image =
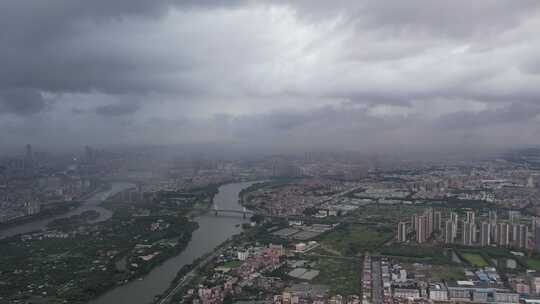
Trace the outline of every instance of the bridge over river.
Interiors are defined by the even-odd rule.
[[[243,219],[245,219],[249,216],[258,215],[267,218],[279,219],[294,220],[300,220],[305,218],[301,215],[273,215],[263,212],[259,212],[247,209],[245,206],[243,209],[236,209],[220,208],[215,202],[210,211],[216,216],[225,215],[242,215]]]
[[[212,207],[212,212],[213,212],[215,216],[217,216],[221,214],[241,214],[244,219],[249,215],[249,216],[257,214],[260,214],[253,211],[249,210],[245,207],[244,206],[242,210],[236,209],[234,209],[220,208],[217,203],[214,203]]]

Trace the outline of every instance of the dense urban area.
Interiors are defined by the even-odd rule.
[[[540,150],[523,150],[474,161],[409,161],[390,158],[328,153],[267,157],[242,161],[208,159],[201,156],[165,158],[152,151],[136,153],[101,151],[88,147],[80,154],[57,156],[36,152],[28,145],[23,156],[3,159],[0,169],[1,232],[16,229],[13,233],[3,234],[0,243],[0,303],[87,303],[116,288],[144,278],[167,260],[180,254],[190,243],[199,218],[237,217],[241,222],[240,232],[182,267],[161,294],[152,295],[154,303],[278,303],[285,304],[308,303],[377,303],[441,302],[512,303],[540,301],[540,274]],[[238,208],[223,207],[214,199],[223,186],[250,180],[237,194]],[[17,227],[47,220],[47,224],[34,230],[16,231]],[[101,197],[94,209],[81,209],[96,195]],[[124,182],[124,187],[112,193],[113,184]]]

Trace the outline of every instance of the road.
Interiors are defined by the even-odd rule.
[[[325,203],[333,200],[346,195],[354,192],[362,188],[363,187],[353,187],[355,188],[345,190],[339,193],[335,194],[321,202],[316,205],[321,205]]]
[[[331,255],[311,254],[308,254],[309,257],[324,258],[338,259],[345,260],[354,261],[358,261],[358,258],[356,257],[350,257]]]
[[[382,277],[382,273],[380,261],[379,259],[373,259],[372,262],[372,298],[373,304],[379,304],[383,303],[383,294]]]

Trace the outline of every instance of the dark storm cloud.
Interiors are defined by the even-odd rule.
[[[373,151],[400,149],[442,149],[460,144],[480,148],[502,145],[498,137],[519,127],[520,135],[506,144],[537,144],[540,87],[539,68],[540,39],[536,36],[540,23],[540,2],[529,0],[444,1],[414,0],[403,2],[374,0],[222,1],[123,0],[115,1],[52,0],[0,1],[0,130],[20,130],[2,136],[5,143],[17,144],[47,138],[46,145],[80,145],[87,141],[97,144],[126,143],[159,143],[226,140],[268,148],[355,148]],[[62,139],[49,138],[52,131]]]
[[[113,104],[101,106],[96,108],[96,113],[100,115],[107,116],[120,116],[132,114],[139,110],[139,104],[133,103],[122,103],[118,104]]]
[[[473,112],[462,111],[442,116],[436,123],[437,126],[444,129],[455,129],[459,128],[464,129],[468,129],[478,127],[484,127],[501,124],[530,121],[540,114],[540,105],[536,104],[525,104],[513,103],[509,105],[501,108],[484,110],[485,111]]]
[[[178,8],[182,10],[236,7],[244,1],[103,1],[78,1],[56,0],[46,2],[35,0],[31,1],[5,1],[0,4],[0,9],[5,16],[0,22],[3,32],[0,38],[0,43],[6,47],[0,48],[0,58],[3,68],[0,72],[0,87],[29,87],[52,92],[87,92],[95,90],[114,94],[131,92],[174,91],[180,94],[200,94],[208,89],[197,78],[197,58],[179,48],[178,56],[172,57],[149,43],[144,36],[135,35],[141,28],[136,23],[157,21],[165,17],[171,8]],[[417,0],[407,4],[372,1],[343,1],[338,5],[330,4],[326,1],[312,1],[292,4],[298,9],[298,15],[320,11],[336,11],[362,24],[367,23],[378,29],[395,28],[402,32],[417,33],[426,30],[461,31],[460,28],[487,30],[510,26],[522,15],[530,11],[535,2],[523,1],[519,5],[514,1],[487,1],[482,4],[472,4],[467,1],[444,3]],[[379,99],[395,100],[396,97],[384,94]],[[124,27],[124,29],[108,33],[109,28],[116,29]],[[178,47],[163,45],[164,49]],[[461,8],[458,15],[455,8]]]
[[[36,90],[30,89],[9,89],[4,91],[0,91],[0,114],[5,113],[9,113],[19,115],[28,115],[35,114],[45,109],[46,105],[46,102],[40,92]]]
[[[106,1],[102,0],[90,1],[53,0],[49,1],[30,0],[26,1],[7,0],[0,3],[0,10],[2,14],[0,21],[2,31],[1,42],[6,43],[15,43],[25,46],[41,46],[60,41],[67,36],[77,34],[76,30],[73,25],[85,19],[98,23],[133,15],[156,17],[166,12],[166,8],[172,1],[146,1],[142,0],[128,1]]]
[[[251,134],[250,141],[258,141],[257,137],[261,134],[271,134],[280,136],[289,133],[301,132],[306,132],[310,133],[314,130],[325,132],[353,131],[363,130],[358,135],[375,130],[382,132],[394,129],[400,126],[405,121],[400,117],[394,117],[390,119],[384,119],[372,116],[369,113],[370,108],[355,108],[345,104],[338,106],[326,106],[320,107],[306,111],[275,111],[270,113],[249,115],[229,118],[230,120],[229,126],[232,132],[242,136]],[[412,121],[414,117],[409,117],[408,120]]]
[[[26,1],[8,0],[0,2],[0,27],[2,31],[0,35],[0,62],[2,66],[0,73],[0,88],[31,87],[40,90],[55,92],[86,92],[94,90],[115,93],[171,89],[172,86],[166,78],[171,69],[165,66],[175,66],[183,69],[191,63],[160,59],[151,64],[147,60],[154,54],[143,52],[140,48],[152,50],[144,36],[137,36],[135,24],[157,22],[167,14],[171,8],[188,9],[204,9],[225,7],[237,4],[241,1],[216,1],[130,0],[110,1],[56,0],[48,1],[32,0]],[[118,33],[94,32],[123,27],[133,25],[132,30],[128,27]],[[136,36],[137,40],[124,44],[122,35]],[[107,38],[100,40],[100,34]],[[148,77],[149,72],[155,76]],[[187,92],[192,88],[186,87]],[[182,84],[176,84],[181,88]]]
[[[333,109],[327,109],[327,112],[316,111],[310,112],[302,112],[284,111],[268,114],[258,118],[266,124],[269,128],[283,131],[292,130],[299,127],[304,126],[310,123],[315,121],[328,119],[332,116],[329,112],[333,112]]]

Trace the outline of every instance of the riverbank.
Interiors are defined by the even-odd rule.
[[[156,304],[166,304],[173,300],[180,300],[179,295],[181,296],[185,291],[186,286],[189,286],[196,277],[196,272],[200,269],[206,267],[214,259],[221,254],[222,251],[233,243],[233,240],[228,239],[217,247],[210,253],[208,253],[189,264],[184,266],[178,271],[177,275],[170,285],[172,286],[164,292],[162,296],[156,296],[155,300]]]
[[[38,214],[21,217],[4,223],[0,223],[0,231],[10,228],[25,224],[31,223],[35,221],[44,220],[55,218],[66,214],[81,206],[85,200],[89,199],[100,192],[104,192],[111,189],[111,184],[103,184],[99,186],[78,198],[72,201],[59,202],[48,204],[42,205],[42,210]]]
[[[177,301],[181,300],[180,296],[186,291],[186,289],[197,276],[196,271],[205,267],[209,264],[225,249],[233,244],[241,242],[241,235],[243,231],[241,231],[237,234],[233,235],[228,239],[219,245],[210,252],[201,257],[198,258],[193,262],[182,267],[178,272],[176,276],[171,283],[170,287],[161,295],[155,297],[155,303],[160,304],[164,304],[168,303],[172,300]],[[244,195],[266,184],[269,180],[257,180],[250,182],[250,186],[247,187],[238,192],[238,205],[242,207],[246,207],[244,204]]]
[[[75,211],[69,212],[67,220],[56,221],[53,230],[42,231],[52,220],[48,220],[13,231],[12,237],[1,241],[4,254],[0,256],[0,267],[5,284],[0,284],[0,299],[11,301],[48,301],[52,303],[66,301],[70,303],[112,304],[121,303],[147,304],[153,301],[155,295],[162,294],[170,285],[182,267],[192,263],[205,254],[215,252],[215,248],[231,237],[242,232],[242,224],[248,222],[241,217],[202,215],[194,218],[194,224],[186,218],[187,210],[181,208],[177,199],[182,196],[170,192],[170,202],[159,199],[155,202],[126,202],[110,200],[105,205],[101,204],[104,199],[131,186],[127,184],[96,195]],[[238,193],[252,182],[227,184],[220,187],[214,199],[219,206],[231,210],[241,210]],[[94,221],[94,217],[80,216],[91,209],[93,214],[99,212],[100,218]],[[197,203],[201,197],[183,196],[189,201]],[[21,238],[14,235],[35,231]],[[211,206],[212,200],[205,198],[205,205]],[[9,253],[25,251],[24,255]],[[116,267],[120,260],[123,267]]]
[[[86,211],[94,210],[100,213],[100,217],[95,220],[91,223],[95,223],[103,221],[111,217],[112,213],[110,211],[100,207],[97,205],[108,197],[125,189],[133,187],[133,185],[129,183],[114,183],[109,186],[100,189],[92,194],[75,208],[68,210],[68,212],[55,215],[50,217],[42,218],[26,222],[0,229],[0,240],[3,239],[18,235],[42,230],[46,228],[49,223],[57,219],[80,214]]]
[[[81,205],[81,201],[70,201],[72,202],[56,203],[57,206],[50,207],[34,215],[26,216],[22,217],[0,224],[0,231],[6,229],[14,227],[25,224],[31,223],[35,221],[44,220],[66,214]]]
[[[158,215],[143,217],[134,217],[132,213],[115,210],[114,216],[109,220],[95,224],[89,223],[90,219],[85,215],[92,211],[85,211],[80,215],[55,220],[47,231],[27,234],[23,237],[13,237],[1,241],[0,266],[3,284],[0,284],[0,300],[42,302],[46,293],[49,303],[85,303],[113,289],[119,284],[124,284],[143,277],[168,259],[181,253],[191,241],[193,233],[198,227],[197,223],[190,221],[183,215]],[[125,259],[126,267],[122,270],[115,266],[119,259]],[[25,254],[9,254],[13,252],[25,252]],[[36,290],[36,286],[43,286]]]
[[[200,227],[193,232],[191,240],[183,251],[179,254],[165,261],[160,265],[151,270],[142,280],[135,280],[115,288],[101,296],[89,302],[91,304],[114,304],[119,303],[142,304],[152,303],[157,295],[162,295],[167,289],[171,287],[171,283],[177,276],[179,270],[183,267],[192,263],[203,256],[209,253],[214,252],[215,248],[233,236],[242,232],[241,224],[248,222],[241,217],[225,216],[215,216],[206,214],[194,218]],[[219,187],[219,191],[214,199],[221,208],[242,210],[242,206],[239,203],[239,192],[244,188],[249,186],[254,182],[241,182],[224,185]]]

